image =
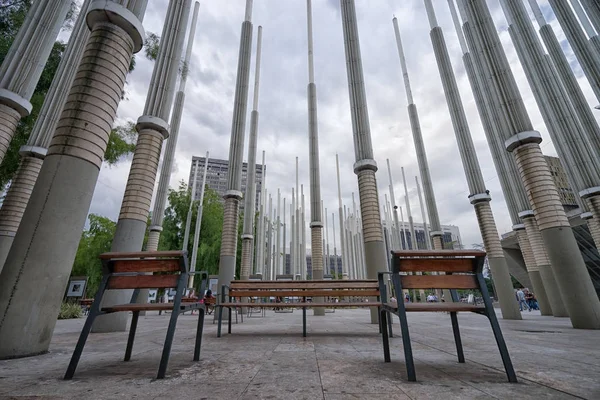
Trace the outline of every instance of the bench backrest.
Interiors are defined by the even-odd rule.
[[[109,274],[107,286],[108,289],[139,289],[162,288],[174,288],[178,286],[182,273],[188,272],[186,251],[163,251],[159,252],[112,253],[105,253],[99,256]]]
[[[232,281],[229,287],[229,297],[236,297],[334,297],[347,296],[368,297],[379,296],[379,288],[377,280],[355,280],[351,281],[337,280],[312,281]]]
[[[441,289],[481,289],[478,275],[482,274],[486,253],[481,251],[465,251],[443,250],[439,251],[392,251],[392,272],[400,273],[402,289],[426,289],[430,288]],[[438,276],[437,272],[444,273]],[[413,273],[411,276],[404,273]],[[422,275],[414,273],[427,273]]]

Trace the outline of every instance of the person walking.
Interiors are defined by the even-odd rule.
[[[516,295],[519,305],[520,311],[523,311],[523,305],[530,313],[531,309],[528,305],[525,298],[525,293],[520,289],[518,289],[516,293]]]

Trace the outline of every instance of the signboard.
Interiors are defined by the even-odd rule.
[[[66,297],[74,297],[83,298],[85,295],[85,290],[87,282],[87,277],[83,276],[77,277],[71,277],[67,288],[67,292]]]

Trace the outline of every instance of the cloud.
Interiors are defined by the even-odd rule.
[[[427,19],[422,1],[377,0],[376,4],[370,1],[356,1],[360,40],[374,154],[379,166],[377,176],[382,203],[389,186],[386,159],[390,158],[397,205],[404,206],[404,193],[400,168],[405,167],[412,215],[417,223],[422,221],[414,179],[418,169],[408,117],[405,93],[391,20],[394,15],[398,18],[415,99],[418,109],[441,222],[459,226],[464,244],[481,243],[481,238],[473,209],[466,198],[469,194],[431,44]],[[253,4],[253,53],[245,140],[247,146],[254,77],[254,58],[257,25],[263,25],[263,49],[260,81],[258,159],[262,150],[266,150],[268,190],[275,195],[279,187],[289,203],[295,180],[295,157],[299,157],[299,175],[305,190],[305,203],[309,207],[307,108],[306,96],[308,79],[307,58],[306,5],[301,1],[264,0]],[[184,109],[171,182],[172,188],[181,180],[188,180],[192,155],[203,156],[207,150],[216,158],[228,158],[241,25],[244,14],[244,0],[230,0],[215,2],[203,2],[200,9]],[[339,154],[343,203],[352,208],[351,196],[353,191],[358,202],[357,180],[352,167],[355,161],[339,0],[313,1],[315,74],[318,96],[321,192],[331,225],[331,213],[338,210],[335,155]],[[486,184],[493,197],[492,207],[500,233],[510,230],[511,223],[462,62],[460,49],[445,1],[435,1],[436,12],[447,42]],[[507,32],[505,19],[496,0],[490,0],[489,4],[505,50],[534,126],[544,135],[543,150],[550,155],[555,153]],[[90,211],[117,218],[130,163],[125,162],[116,167],[102,169]],[[136,70],[128,77],[127,98],[119,107],[119,118],[136,120],[142,113],[153,65],[139,52]],[[144,25],[147,30],[160,33],[168,4],[167,0],[155,0],[148,3]],[[564,37],[546,1],[541,1],[541,6],[560,39],[564,41]],[[591,102],[591,91],[582,74],[577,73],[584,90]],[[576,65],[576,58],[568,51],[569,61]],[[334,235],[329,228],[330,241]]]

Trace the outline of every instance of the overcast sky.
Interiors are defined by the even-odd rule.
[[[422,222],[414,179],[418,169],[408,116],[406,99],[392,23],[393,15],[398,18],[416,105],[418,109],[441,222],[459,226],[464,245],[482,242],[474,211],[467,199],[468,190],[430,40],[427,18],[422,0],[356,0],[360,40],[374,154],[379,167],[377,176],[381,201],[388,191],[387,158],[391,161],[397,204],[405,207],[400,167],[405,167],[414,221]],[[263,25],[263,36],[259,112],[258,161],[262,150],[266,151],[267,169],[267,188],[274,194],[279,187],[290,202],[294,182],[295,156],[300,159],[300,182],[304,184],[306,203],[309,208],[308,178],[307,89],[308,77],[307,56],[306,5],[305,0],[255,0],[253,14],[253,52],[249,102],[251,107],[257,27]],[[207,0],[201,3],[186,95],[186,100],[171,180],[172,188],[183,178],[187,183],[192,155],[202,156],[209,150],[211,158],[228,158],[240,33],[245,7],[245,0]],[[331,241],[331,212],[335,210],[337,227],[337,188],[335,182],[335,154],[339,153],[344,204],[351,206],[351,195],[354,191],[358,200],[356,176],[353,172],[354,154],[339,0],[313,0],[315,77],[317,88],[322,199],[328,211]],[[501,234],[511,230],[511,222],[462,63],[460,50],[446,0],[433,0],[434,6],[448,46],[486,183],[493,197],[492,208]],[[556,155],[506,29],[506,21],[497,0],[488,0],[500,36],[534,126],[543,136],[542,150],[549,155]],[[131,162],[129,158],[115,167],[103,166],[95,192],[90,212],[117,219]],[[136,120],[142,113],[153,64],[139,53],[135,70],[128,78],[126,99],[120,103],[117,123]],[[150,0],[143,23],[146,31],[161,34],[168,0]],[[546,0],[539,2],[564,46],[590,102],[593,96]],[[250,113],[248,109],[245,140],[247,148]]]

